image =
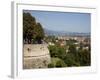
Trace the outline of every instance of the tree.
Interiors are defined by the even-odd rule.
[[[66,53],[66,49],[65,48],[58,45],[52,45],[54,46],[49,45],[48,48],[50,52],[51,57],[57,57],[63,59],[65,57]]]
[[[36,36],[35,37],[35,38],[37,42],[37,43],[41,44],[42,42],[43,37],[44,39],[44,31],[41,24],[39,23],[37,23],[34,31]]]
[[[69,53],[65,56],[64,61],[67,65],[68,67],[75,66],[80,66],[80,65],[76,60],[75,62],[75,58],[76,58],[73,54]]]
[[[80,64],[82,66],[90,66],[91,62],[91,58],[90,51],[88,50],[81,50],[78,52]]]
[[[64,58],[66,55],[66,48],[64,47],[58,46],[58,51],[57,55],[59,58],[64,59]]]
[[[36,22],[35,16],[34,18],[30,13],[25,13],[24,11],[23,16],[23,40],[28,43],[42,43],[42,40],[44,36],[44,32],[41,24]]]
[[[53,45],[49,45],[48,47],[51,57],[57,57],[58,51],[58,49],[56,45],[52,46]]]
[[[34,17],[32,17],[30,13],[23,13],[23,39],[29,43],[31,43],[31,40],[34,33],[34,29],[36,22]]]
[[[68,52],[64,59],[64,62],[69,66],[80,66],[80,62],[79,57],[80,59],[78,52],[77,48],[76,50],[76,45],[73,44],[69,45],[69,47]]]
[[[76,46],[72,44],[73,45],[69,45],[69,52],[68,53],[76,54],[77,50],[76,51]]]

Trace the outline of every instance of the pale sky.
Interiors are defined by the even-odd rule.
[[[28,10],[24,10],[24,12],[28,12],[37,19],[36,20],[36,21],[41,23],[44,29],[45,28],[50,30],[59,31],[66,31],[73,32],[86,33],[90,33],[91,31],[91,14],[89,13],[82,13],[68,12],[59,12],[45,11],[40,11]]]

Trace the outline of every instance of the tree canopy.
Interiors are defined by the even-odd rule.
[[[42,42],[43,37],[44,39],[44,32],[42,26],[38,21],[37,23],[35,17],[34,17],[29,13],[25,13],[24,11],[23,16],[23,37],[24,43],[37,43],[41,44]]]

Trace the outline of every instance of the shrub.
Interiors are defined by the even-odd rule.
[[[56,66],[57,67],[62,67],[62,65],[61,61],[57,61]]]
[[[58,62],[57,60],[55,67],[59,67],[57,68],[62,67],[66,67],[67,66],[64,62],[63,60],[59,60]]]
[[[54,66],[53,62],[52,64],[51,62],[49,65],[48,63],[48,68],[53,68]]]

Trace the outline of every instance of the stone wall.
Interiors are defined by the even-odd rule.
[[[51,62],[51,59],[48,48],[47,49],[47,44],[24,44],[23,48],[24,50],[22,51],[24,51],[23,55],[24,53],[23,57],[23,61],[24,65],[23,63],[23,69],[29,69],[42,68],[47,68],[49,63]]]

